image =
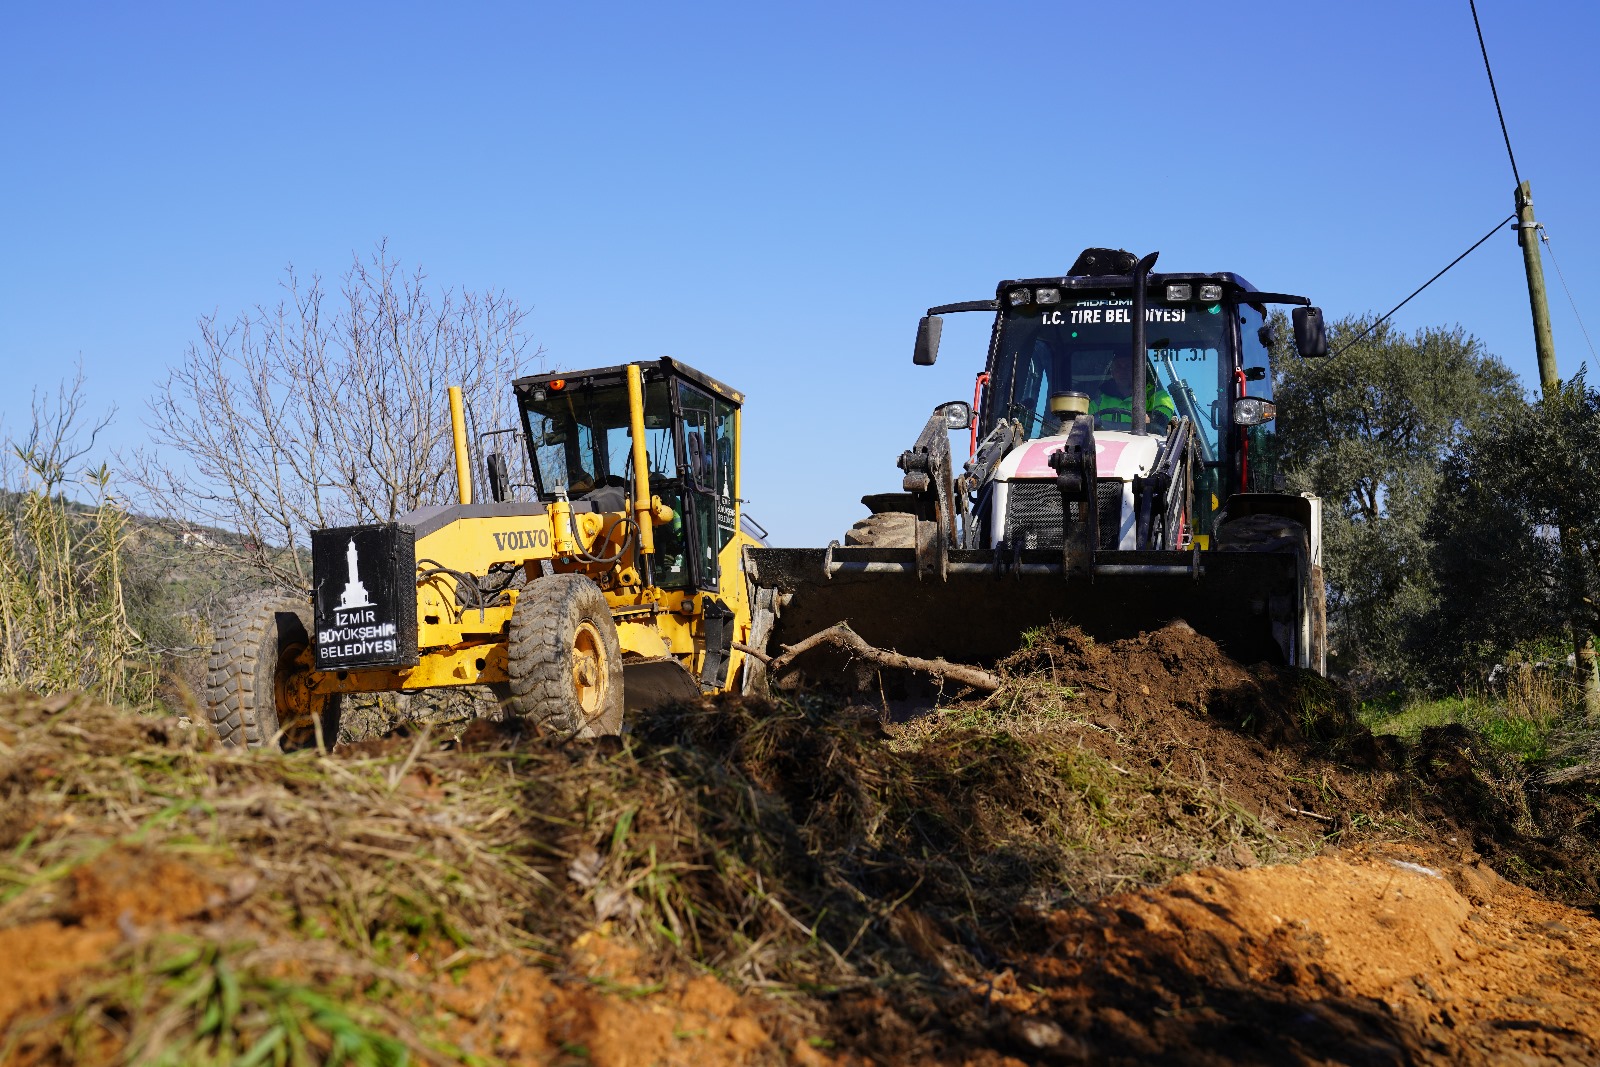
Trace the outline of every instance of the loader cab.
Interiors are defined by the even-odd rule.
[[[719,558],[738,530],[738,431],[742,394],[676,360],[666,359],[639,364],[643,381],[643,421],[650,493],[672,509],[673,518],[655,527],[654,580],[662,588],[718,592],[724,583]],[[615,366],[568,376],[558,373],[525,377],[514,382],[537,499],[548,503],[562,495],[602,512],[623,512],[634,496],[631,414],[625,366]]]
[[[1217,509],[1235,491],[1270,489],[1278,470],[1269,405],[1252,408],[1261,418],[1246,428],[1236,423],[1238,400],[1245,396],[1271,401],[1272,378],[1265,327],[1265,301],[1278,299],[1274,294],[1259,294],[1239,276],[1226,274],[1152,274],[1147,287],[1145,373],[1149,433],[1162,434],[1171,417],[1188,417],[1194,424],[1199,452],[1197,497],[1212,506],[1201,508],[1197,532],[1208,535]],[[1097,431],[1131,431],[1132,293],[1130,277],[1068,277],[1006,281],[997,288],[996,314],[975,438],[981,438],[1003,420],[1015,420],[1029,439],[1060,433],[1060,419],[1050,411],[1050,397],[1068,391],[1087,395]]]

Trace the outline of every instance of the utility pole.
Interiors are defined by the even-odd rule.
[[[1522,250],[1527,278],[1542,396],[1547,403],[1554,402],[1559,395],[1561,384],[1555,354],[1530,183],[1522,180],[1515,193],[1518,240]],[[1595,639],[1587,620],[1579,577],[1583,572],[1579,533],[1563,521],[1560,530],[1563,562],[1573,589],[1569,618],[1574,646],[1576,682],[1583,694],[1586,716],[1600,719],[1600,675],[1597,671]]]
[[[1552,399],[1561,386],[1554,349],[1538,235],[1529,182],[1523,180],[1516,191],[1517,230],[1525,264],[1542,394],[1545,399]]]

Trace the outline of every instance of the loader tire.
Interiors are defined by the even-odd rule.
[[[1298,612],[1309,615],[1309,643],[1305,651],[1311,667],[1320,673],[1325,658],[1326,632],[1324,595],[1320,568],[1311,567],[1309,533],[1303,523],[1281,516],[1260,513],[1225,522],[1215,531],[1214,546],[1217,551],[1278,553],[1292,553],[1296,556],[1300,587],[1297,592]],[[1285,605],[1283,615],[1273,614],[1274,631],[1284,633],[1283,651],[1287,660],[1294,664],[1299,650],[1301,620],[1295,610]]]
[[[256,749],[274,745],[286,751],[317,746],[319,725],[322,745],[333,747],[341,724],[338,694],[315,696],[305,688],[311,666],[309,605],[270,591],[234,600],[217,630],[208,666],[206,704],[212,726],[225,745]]]
[[[1215,549],[1221,551],[1264,552],[1289,552],[1298,550],[1305,555],[1309,550],[1309,536],[1303,524],[1281,516],[1263,514],[1247,516],[1227,522],[1218,528],[1215,539]]]
[[[590,738],[621,734],[624,705],[622,657],[616,625],[599,587],[584,575],[555,574],[533,580],[520,592],[513,608],[508,644],[508,665],[511,712],[567,737]]]
[[[845,546],[888,548],[916,548],[916,515],[904,512],[881,512],[856,522],[846,534],[844,540]]]

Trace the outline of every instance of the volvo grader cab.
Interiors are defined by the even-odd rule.
[[[744,529],[739,496],[740,393],[678,361],[665,360],[525,377],[513,383],[520,425],[482,435],[480,442],[508,438],[520,444],[521,457],[493,451],[482,457],[488,494],[475,498],[460,392],[450,391],[459,492],[456,504],[421,508],[389,523],[319,530],[310,533],[313,587],[306,597],[262,596],[240,603],[218,629],[208,676],[208,707],[213,724],[225,743],[250,745],[334,743],[343,695],[475,685],[494,686],[511,711],[569,737],[620,733],[625,710],[732,688],[744,683],[741,645],[752,637],[742,552],[759,541]]]
[[[994,298],[932,308],[919,325],[913,362],[935,363],[944,314],[993,312],[990,348],[971,403],[957,400],[937,407],[915,444],[900,457],[901,489],[862,498],[872,513],[826,549],[751,549],[749,568],[760,593],[757,625],[784,646],[844,620],[868,643],[912,656],[991,662],[1021,646],[1023,632],[1057,619],[1104,638],[1125,637],[1180,617],[1245,662],[1266,660],[1325,672],[1320,501],[1280,490],[1273,427],[1270,306],[1294,304],[1295,341],[1303,358],[1327,354],[1320,313],[1302,297],[1258,291],[1235,273],[1153,273],[1155,254],[1140,259],[1120,250],[1088,249],[1065,276],[1001,282]],[[958,466],[950,444],[951,431],[965,431],[966,460]]]

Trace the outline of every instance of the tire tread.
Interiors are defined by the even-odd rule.
[[[620,644],[610,610],[599,588],[586,576],[575,574],[555,574],[531,582],[517,595],[507,640],[511,713],[576,738],[588,738],[621,732],[623,693]],[[601,709],[591,722],[584,719],[573,688],[570,655],[572,635],[581,621],[590,621],[599,630],[610,666],[607,691]]]

